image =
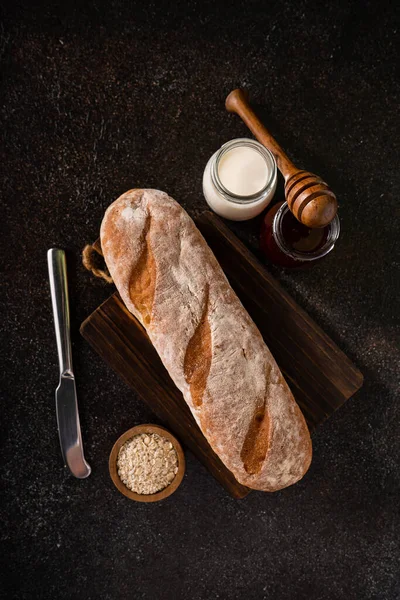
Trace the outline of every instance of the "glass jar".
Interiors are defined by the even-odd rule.
[[[277,181],[277,169],[275,159],[270,151],[257,141],[246,138],[239,138],[227,142],[211,157],[206,166],[203,177],[203,192],[206,200],[211,209],[219,215],[225,218],[236,221],[248,220],[260,214],[271,201],[275,192]],[[231,181],[231,189],[228,189]]]
[[[337,214],[332,222],[323,228],[311,229],[299,222],[291,212],[286,202],[280,202],[272,207],[267,213],[264,219],[261,232],[260,247],[270,262],[283,267],[294,268],[310,266],[316,261],[322,258],[332,251],[340,233],[340,222]]]

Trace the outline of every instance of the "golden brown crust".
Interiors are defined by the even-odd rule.
[[[202,403],[210,368],[212,355],[211,338],[211,332],[208,320],[208,288],[207,288],[205,304],[202,318],[193,335],[187,347],[184,362],[184,375],[186,380],[189,385],[193,401],[196,407],[200,407]]]
[[[142,316],[143,322],[146,327],[150,326],[155,289],[156,273],[156,265],[149,240],[149,233],[151,222],[151,217],[149,216],[144,227],[142,236],[143,238],[143,249],[138,261],[132,270],[129,285],[129,289],[130,297]]]
[[[268,451],[270,436],[270,420],[265,408],[265,404],[261,407],[256,409],[245,438],[240,455],[244,465],[245,470],[250,474],[256,474],[261,470],[263,462]]]

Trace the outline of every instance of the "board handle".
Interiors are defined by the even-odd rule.
[[[109,272],[96,266],[94,255],[96,254],[103,257],[100,244],[98,239],[93,245],[87,244],[84,248],[82,252],[82,262],[84,267],[89,271],[96,277],[102,279],[108,283],[113,283],[113,280]]]

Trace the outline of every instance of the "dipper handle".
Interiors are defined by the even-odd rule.
[[[337,214],[337,201],[334,194],[323,180],[314,174],[298,169],[290,160],[276,141],[258,118],[250,106],[245,92],[240,89],[235,89],[227,97],[225,103],[227,110],[240,116],[244,122],[260,143],[269,149],[275,158],[278,167],[285,179],[285,194],[288,205],[295,217],[305,225],[311,228],[322,228],[331,222]]]

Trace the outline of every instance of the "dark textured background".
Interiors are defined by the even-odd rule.
[[[255,599],[396,599],[400,597],[399,552],[399,364],[395,330],[398,311],[399,119],[395,45],[399,21],[392,2],[291,2],[285,1],[222,3],[191,0],[157,6],[154,2],[99,0],[88,3],[5,0],[0,31],[1,79],[1,225],[3,304],[1,359],[3,380],[1,409],[3,488],[2,522],[3,597],[25,599]],[[233,501],[190,454],[183,486],[169,499],[157,505],[133,504],[115,490],[108,475],[107,457],[114,440],[129,426],[154,419],[144,404],[136,398],[78,335],[79,324],[111,291],[82,269],[79,253],[86,242],[96,239],[105,207],[129,187],[158,187],[176,197],[193,216],[205,207],[201,189],[202,170],[210,155],[226,140],[248,134],[242,122],[224,111],[225,94],[238,85],[247,87],[267,124],[298,164],[326,177],[339,198],[343,234],[334,253],[310,272],[286,273],[272,269],[282,284],[350,356],[365,375],[365,387],[314,434],[314,461],[308,474],[300,484],[273,495],[254,493],[242,501]],[[58,368],[47,279],[46,250],[53,245],[68,248],[74,357],[86,454],[94,472],[87,481],[76,481],[62,468],[55,420],[54,399]],[[257,250],[258,220],[232,227],[252,249]]]

